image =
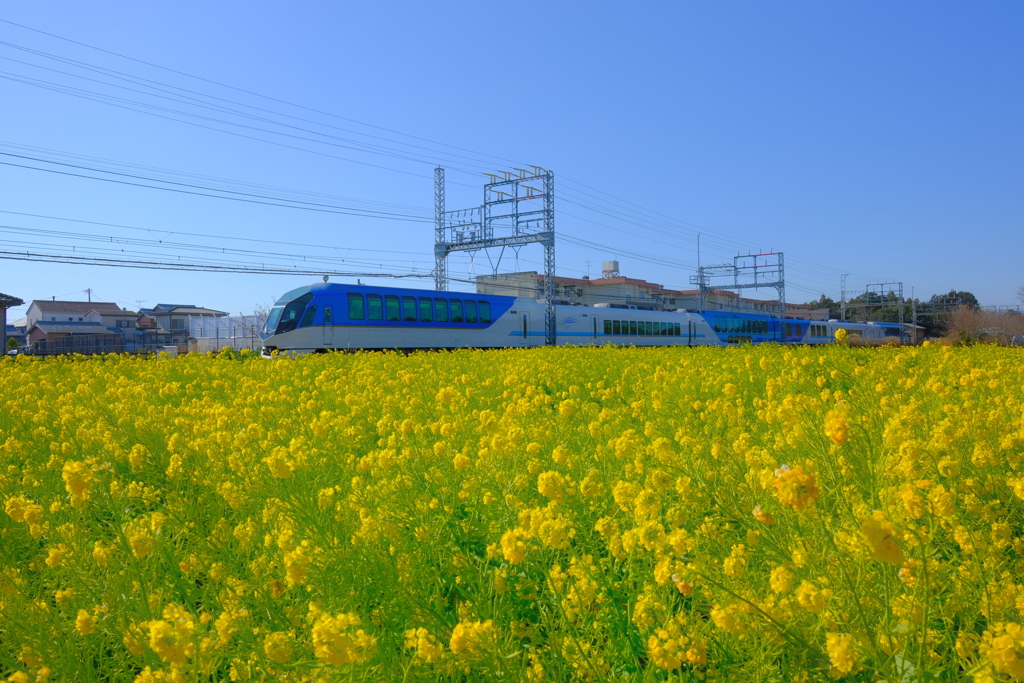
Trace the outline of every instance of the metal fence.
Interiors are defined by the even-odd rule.
[[[204,316],[190,316],[188,326],[190,340],[189,351],[202,353],[211,352],[218,352],[226,348],[237,350],[248,349],[257,353],[262,347],[262,340],[259,335],[264,323],[263,317],[255,316],[224,316],[220,317]]]
[[[109,334],[83,334],[58,337],[52,339],[36,341],[32,346],[32,354],[37,355],[52,355],[73,354],[90,355],[104,353],[124,353],[124,341],[121,335]]]

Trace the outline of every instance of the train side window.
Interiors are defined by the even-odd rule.
[[[791,323],[785,323],[785,334],[788,338],[788,336],[792,336],[792,327]]]
[[[463,303],[465,304],[466,323],[477,323],[477,309],[476,302],[472,300],[467,300]]]
[[[612,335],[612,321],[608,320],[604,320],[603,323],[604,335]]]
[[[406,321],[413,322],[417,321],[417,305],[415,297],[407,296],[402,296],[403,320]]]
[[[433,308],[432,299],[423,297],[419,299],[419,317],[422,322],[431,322],[433,319]]]
[[[463,311],[463,303],[461,300],[453,299],[450,300],[451,314],[451,322],[456,323],[460,323],[464,322]]]
[[[622,332],[621,331],[620,321],[616,320],[612,322],[613,328],[613,333],[614,335],[618,335]]]
[[[721,331],[720,328],[719,321],[717,317],[715,317],[714,320],[714,330],[717,334]]]
[[[638,322],[637,325],[637,333],[640,335],[645,335],[646,333],[646,327],[645,322]]]
[[[401,317],[400,310],[400,301],[398,296],[392,295],[385,295],[385,305],[386,321],[400,321]]]
[[[679,323],[674,323],[674,336],[681,336],[681,324]]]
[[[636,321],[630,321],[629,324],[629,334],[634,336],[637,335],[637,325]]]
[[[332,318],[332,310],[330,306],[325,309],[325,325],[333,325]]]
[[[661,324],[660,322],[661,334],[664,336],[668,334],[668,324],[663,322]]]
[[[438,299],[434,299],[435,317],[436,322],[442,323],[443,322],[448,322],[449,318],[448,311],[448,303],[446,299],[436,298]]]
[[[479,311],[479,322],[483,324],[490,324],[492,321],[490,303],[486,301],[478,301]]]
[[[650,322],[646,322],[645,325],[645,334],[649,336],[653,334],[652,327],[652,323]]]
[[[802,324],[797,324],[796,327],[796,335],[798,336],[802,336],[803,334],[803,328]]]
[[[383,307],[382,296],[378,294],[368,294],[367,299],[368,319],[372,321],[379,321],[383,320]]]
[[[350,320],[364,320],[365,316],[365,312],[364,299],[362,294],[354,293],[348,293],[347,297],[348,301],[348,316]]]
[[[311,325],[316,312],[317,306],[312,304],[305,312],[299,324],[299,327],[305,327]]]

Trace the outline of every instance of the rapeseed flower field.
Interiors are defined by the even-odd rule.
[[[322,355],[272,361],[231,357],[6,359],[0,365],[0,678],[9,681],[611,681],[1024,680],[1024,354],[1006,348],[794,348],[767,346],[720,349],[554,348],[446,353]]]

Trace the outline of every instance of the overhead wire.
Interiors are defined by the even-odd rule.
[[[396,251],[392,249],[370,249],[350,247],[344,247],[288,241],[270,240],[259,238],[219,235],[215,233],[199,233],[177,230],[169,230],[157,228],[145,228],[114,223],[101,222],[31,213],[6,210],[0,209],[0,213],[93,225],[147,232],[151,234],[159,233],[226,240],[296,246],[335,250],[343,249],[349,251],[421,255],[423,252],[416,252]]]
[[[241,274],[258,274],[319,276],[330,275],[349,277],[418,278],[424,279],[434,277],[429,274],[399,274],[374,272],[328,271],[320,269],[296,269],[253,266],[237,267],[211,264],[165,261],[145,261],[118,259],[107,259],[90,256],[78,257],[62,254],[47,254],[31,252],[19,252],[0,250],[0,257],[11,260],[101,266],[150,269]]]
[[[328,253],[308,254],[262,251],[176,241],[166,239],[126,237],[73,232],[0,224],[0,232],[21,235],[34,235],[40,238],[65,239],[73,239],[88,242],[126,246],[143,246],[168,250],[175,249],[224,255],[228,254],[248,257],[277,258],[291,260],[298,259],[328,263],[343,262],[366,263],[395,263],[430,264],[424,259],[375,258]]]
[[[299,202],[283,199],[278,201],[292,201],[292,203],[280,203],[272,201],[264,201],[242,197],[231,197],[220,195],[132,182],[110,178],[105,178],[70,172],[0,161],[0,165],[8,166],[81,178],[191,195],[263,205],[333,214],[357,216],[368,218],[408,222],[427,223],[432,221],[418,217],[403,217],[399,215],[378,215],[386,212],[352,211],[333,210],[314,206],[303,206],[295,204],[312,204],[308,202]],[[88,169],[98,172],[145,179],[157,182],[189,186],[186,184],[97,169]],[[75,165],[43,160],[38,160],[45,163],[82,168]],[[232,192],[213,188],[206,188],[218,192]],[[0,155],[15,156],[4,152],[0,152]],[[232,194],[248,194],[234,192]]]
[[[265,184],[151,166],[80,154],[0,140],[0,146],[19,152],[30,152],[37,155],[48,155],[56,158],[87,162],[93,165],[118,169],[140,170],[149,173],[210,183],[274,193],[282,197],[293,195],[300,197],[326,200],[332,202],[344,202],[358,209],[388,209],[411,215],[419,214],[433,219],[433,212],[420,205],[413,205],[379,201]],[[354,206],[361,204],[367,206]]]

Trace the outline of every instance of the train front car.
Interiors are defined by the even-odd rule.
[[[321,345],[315,344],[315,337],[309,329],[298,330],[308,307],[310,311],[308,327],[315,312],[316,306],[308,306],[314,298],[311,286],[305,286],[290,291],[282,295],[272,308],[261,334],[264,343],[263,355],[267,356],[276,351],[288,351],[300,353],[316,351]]]
[[[327,283],[319,283],[287,292],[274,306],[267,322],[264,339],[264,355],[270,355],[275,351],[292,354],[337,350],[384,349],[494,348],[512,346],[530,346],[543,344],[543,307],[531,300],[505,296]]]

